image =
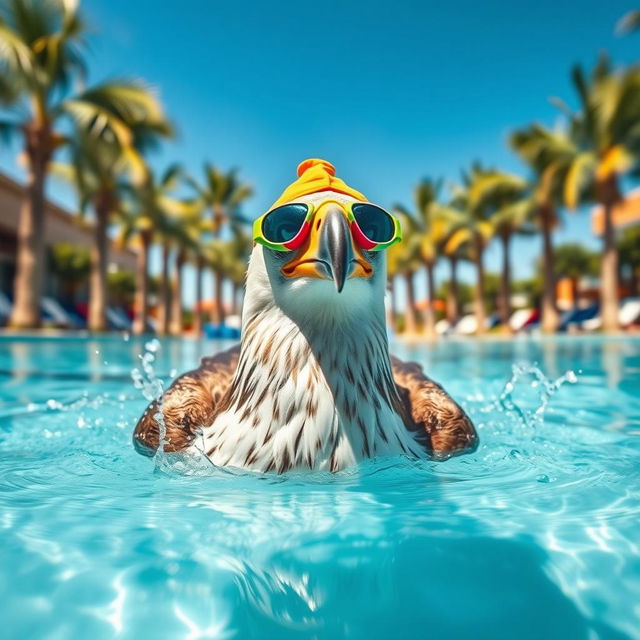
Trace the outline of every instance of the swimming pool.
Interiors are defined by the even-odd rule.
[[[394,346],[393,353],[416,360],[467,408],[479,428],[481,445],[476,453],[438,464],[400,459],[371,461],[351,471],[335,474],[262,476],[164,460],[161,469],[135,453],[130,443],[132,428],[146,401],[132,383],[131,370],[141,365],[144,341],[116,338],[0,339],[0,615],[3,638],[470,638],[640,639],[640,338],[571,337],[539,340],[445,342],[431,348]],[[169,340],[148,358],[147,369],[163,380],[196,364],[200,356],[219,350],[223,343]]]

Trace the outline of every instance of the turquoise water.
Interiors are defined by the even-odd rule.
[[[447,342],[432,348],[393,348],[395,354],[417,360],[465,406],[478,426],[482,444],[476,453],[438,464],[398,459],[373,461],[341,474],[266,476],[214,469],[200,462],[164,458],[157,462],[137,456],[130,445],[131,430],[146,401],[131,379],[131,369],[142,366],[143,341],[117,339],[0,340],[0,615],[3,638],[426,638],[611,639],[640,638],[640,338],[566,338],[543,341]],[[139,378],[167,380],[222,345],[170,340],[148,355]]]

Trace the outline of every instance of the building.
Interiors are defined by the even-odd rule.
[[[17,244],[17,232],[21,207],[25,197],[25,189],[22,185],[0,172],[0,291],[8,294],[12,294],[15,271]],[[68,243],[89,247],[92,239],[92,224],[47,200],[45,206],[45,245],[47,249],[58,243]],[[121,270],[134,272],[136,256],[132,250],[120,249],[112,245],[109,255],[109,271]],[[54,275],[45,271],[44,294],[54,294],[59,290]]]
[[[635,189],[624,195],[623,199],[614,206],[613,211],[613,224],[616,229],[621,229],[635,225],[640,224],[640,189]],[[601,236],[604,229],[604,208],[600,205],[592,209],[592,230],[595,236]]]

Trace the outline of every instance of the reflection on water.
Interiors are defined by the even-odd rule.
[[[10,638],[143,638],[405,638],[638,638],[640,629],[639,512],[640,341],[580,339],[484,343],[456,342],[427,349],[397,349],[400,356],[417,360],[463,402],[480,428],[481,445],[476,453],[439,464],[401,458],[371,461],[341,474],[294,474],[275,476],[244,473],[165,454],[161,470],[131,450],[131,428],[147,401],[166,385],[172,369],[185,370],[196,362],[202,345],[176,341],[152,345],[131,341],[0,342],[0,371],[16,366],[22,373],[2,379],[0,414],[0,563],[0,610]],[[130,382],[129,371],[136,366],[135,382],[146,398]]]

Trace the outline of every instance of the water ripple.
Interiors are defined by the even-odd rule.
[[[265,475],[214,467],[203,458],[163,453],[154,463],[135,454],[130,444],[131,429],[146,403],[167,385],[169,377],[155,372],[192,367],[199,353],[193,344],[120,342],[0,343],[0,369],[19,372],[3,389],[0,401],[0,590],[4,628],[12,638],[43,637],[397,638],[427,635],[433,638],[640,638],[640,540],[637,524],[640,513],[640,399],[640,341],[560,340],[554,342],[458,343],[398,355],[418,360],[462,402],[480,428],[481,445],[473,454],[438,463],[403,458],[372,460],[340,473]],[[64,363],[94,380],[91,386],[71,376],[28,376],[44,359]],[[137,363],[136,389],[121,377]],[[101,377],[103,367],[111,367],[112,377]]]

